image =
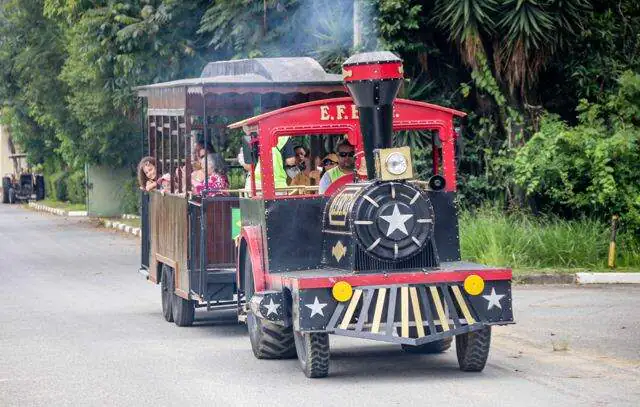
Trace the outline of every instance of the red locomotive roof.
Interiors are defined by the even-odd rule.
[[[338,98],[321,100],[295,105],[258,115],[229,125],[228,128],[238,128],[246,126],[253,126],[267,119],[275,117],[284,123],[289,123],[300,125],[315,123],[322,121],[326,121],[328,125],[351,124],[358,124],[357,116],[353,117],[351,107],[353,103],[351,97]],[[394,123],[394,129],[401,129],[409,123],[413,124],[410,128],[416,128],[419,122],[426,122],[436,119],[446,119],[450,120],[454,117],[463,117],[467,114],[457,110],[423,102],[399,98],[394,101],[395,112]],[[322,116],[323,110],[318,117],[318,106],[327,106],[325,110],[329,116]],[[339,117],[337,110],[340,105],[349,106],[348,111],[342,112]],[[297,121],[291,121],[294,115]]]

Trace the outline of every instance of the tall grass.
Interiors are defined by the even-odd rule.
[[[610,232],[609,226],[599,221],[587,219],[571,221],[550,217],[535,217],[521,213],[506,214],[497,208],[485,207],[474,211],[462,211],[460,215],[460,233],[462,257],[466,260],[499,266],[507,266],[515,268],[581,268],[606,269]],[[627,234],[621,234],[618,238],[618,251],[617,264],[621,267],[640,268],[640,241]]]

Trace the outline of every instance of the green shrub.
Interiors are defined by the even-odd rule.
[[[86,201],[85,174],[85,172],[81,170],[73,172],[66,180],[67,198],[71,203],[75,203],[84,204]]]
[[[64,171],[60,171],[49,175],[50,176],[45,175],[45,182],[46,196],[50,199],[61,201],[67,201],[68,194],[67,193],[67,189],[66,180],[68,176],[68,173]]]
[[[592,104],[582,101],[579,110],[579,125],[571,126],[561,121],[557,116],[549,115],[543,118],[540,129],[518,153],[515,162],[515,178],[517,183],[531,196],[544,203],[542,209],[548,211],[561,211],[573,217],[586,216],[598,218],[605,221],[615,214],[620,215],[621,221],[631,230],[640,231],[640,108],[638,104],[640,97],[640,74],[627,72],[621,76],[619,93],[611,97],[606,105]]]
[[[122,191],[122,196],[121,200],[123,213],[128,214],[138,214],[140,206],[140,190],[138,186],[137,178],[133,177],[131,179],[123,184]]]

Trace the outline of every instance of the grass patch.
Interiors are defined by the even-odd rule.
[[[86,211],[87,209],[86,204],[78,204],[50,199],[46,199],[44,200],[38,201],[38,203],[49,207],[61,209],[68,211]]]
[[[609,226],[601,222],[588,219],[569,221],[553,217],[536,217],[520,213],[506,214],[495,208],[486,207],[473,211],[462,211],[460,218],[460,234],[462,257],[466,260],[497,266],[508,266],[524,274],[543,271],[572,273],[578,271],[607,271],[607,261],[610,233]],[[640,270],[640,242],[628,234],[620,233],[617,240],[617,264],[621,270]]]

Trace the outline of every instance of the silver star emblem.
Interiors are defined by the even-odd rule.
[[[311,314],[310,316],[312,317],[317,314],[319,314],[322,316],[324,316],[323,312],[323,308],[328,304],[326,303],[320,303],[317,296],[316,296],[314,301],[313,304],[305,304],[305,306],[309,308],[311,310]]]
[[[386,236],[388,237],[397,230],[399,230],[408,236],[408,232],[405,225],[406,221],[413,217],[413,214],[401,214],[397,204],[395,204],[394,209],[391,215],[379,216],[384,220],[389,223],[389,227]]]
[[[488,306],[487,310],[491,310],[494,306],[496,306],[501,309],[502,309],[500,302],[501,299],[506,296],[504,294],[500,295],[496,294],[495,288],[492,287],[490,295],[483,295],[483,298],[487,300],[488,302]]]
[[[267,316],[268,316],[273,313],[277,315],[277,311],[280,305],[280,304],[275,303],[273,302],[273,298],[270,298],[270,303],[264,305],[267,310]]]

